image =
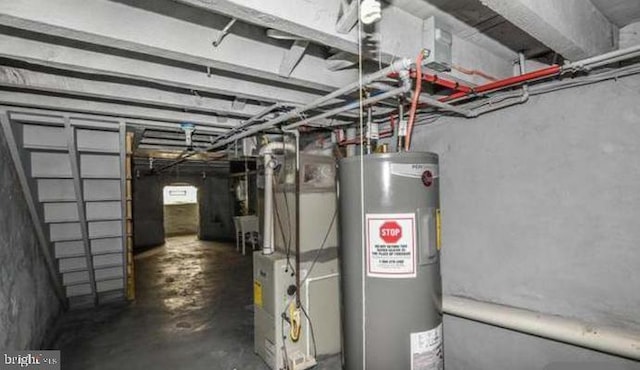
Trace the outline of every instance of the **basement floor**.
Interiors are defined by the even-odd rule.
[[[170,237],[164,245],[136,256],[135,263],[137,297],[134,303],[104,306],[99,308],[68,312],[60,322],[55,347],[62,350],[62,369],[195,369],[262,370],[268,368],[253,351],[252,260],[250,255],[242,256],[232,244],[200,241],[194,236]],[[339,355],[321,361],[316,370],[340,369]]]

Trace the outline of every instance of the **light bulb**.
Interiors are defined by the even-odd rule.
[[[369,25],[380,20],[382,16],[381,11],[381,3],[377,0],[363,0],[361,4],[360,11],[360,18],[363,24]]]

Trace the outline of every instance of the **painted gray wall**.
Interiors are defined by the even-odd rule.
[[[42,347],[46,332],[60,312],[61,308],[57,299],[35,236],[35,230],[26,206],[25,200],[12,163],[4,138],[0,138],[0,349],[37,349]]]
[[[640,77],[636,76],[533,97],[527,104],[481,116],[476,119],[443,119],[431,125],[417,128],[413,148],[440,153],[443,227],[442,273],[444,294],[463,296],[640,331]],[[573,369],[567,363],[586,363],[598,361],[610,368],[640,369],[640,363],[622,359],[447,316],[445,331],[447,369]]]
[[[230,180],[226,177],[216,177],[210,176],[206,178],[202,192],[199,192],[200,212],[200,239],[206,240],[227,241],[231,241],[235,240],[234,234],[233,215],[233,199],[230,190]]]
[[[158,177],[152,176],[143,176],[133,179],[133,205],[134,239],[134,248],[154,246],[163,244],[165,237],[164,233],[163,210],[163,190],[164,184]]]
[[[229,179],[225,176],[219,175],[215,176],[210,174],[204,180],[201,175],[186,175],[176,176],[172,174],[162,175],[142,176],[134,179],[133,189],[134,231],[134,243],[136,248],[142,248],[164,244],[165,238],[163,199],[163,190],[164,186],[177,183],[183,183],[198,187],[199,219],[199,226],[198,235],[201,240],[234,241],[233,212],[233,206],[229,186]]]

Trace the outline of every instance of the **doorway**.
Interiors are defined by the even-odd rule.
[[[199,219],[198,190],[195,186],[182,184],[174,184],[163,187],[163,192],[164,222],[165,237],[181,236],[186,235],[197,235],[199,230]]]

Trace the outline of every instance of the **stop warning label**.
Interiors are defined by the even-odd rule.
[[[397,278],[410,278],[416,276],[416,256],[415,213],[402,213],[398,214],[366,214],[366,238],[367,276],[374,277]]]

